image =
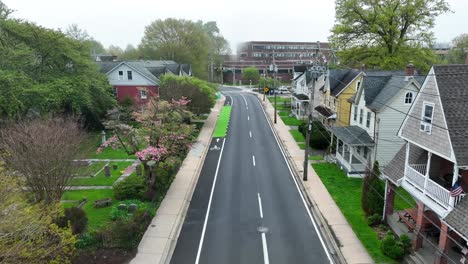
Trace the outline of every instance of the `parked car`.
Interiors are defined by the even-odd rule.
[[[277,89],[277,93],[280,94],[287,93],[288,91],[288,87],[284,86],[282,86]]]

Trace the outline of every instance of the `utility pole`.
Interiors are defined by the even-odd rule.
[[[309,69],[312,79],[312,86],[309,90],[309,105],[308,122],[306,134],[306,145],[304,153],[304,162],[303,177],[303,181],[308,181],[308,161],[309,151],[310,135],[312,130],[313,120],[312,111],[313,113],[314,96],[315,92],[316,80],[321,74],[326,74],[326,67],[319,64],[315,64]]]
[[[273,62],[272,66],[273,70],[273,83],[274,101],[274,124],[278,123],[277,122],[277,99],[276,82],[276,78],[277,66],[275,63],[275,50],[273,50]]]

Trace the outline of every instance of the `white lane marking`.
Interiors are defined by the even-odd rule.
[[[248,120],[250,120],[250,116],[248,116]]]
[[[258,201],[259,205],[260,217],[263,218],[263,214],[262,205],[261,198],[259,193],[257,193],[258,195]]]
[[[255,160],[255,156],[254,155],[252,156],[253,162],[253,166],[256,166]]]
[[[244,100],[244,101],[246,105],[248,110],[248,103],[245,97],[242,93],[239,93]]]
[[[247,105],[246,108],[247,111],[249,109]]]
[[[252,133],[253,132],[249,131],[250,138],[252,138]]]
[[[298,191],[308,214],[311,221],[317,234],[326,254],[328,259],[329,259],[330,263],[334,263],[329,252],[327,248],[320,232],[314,219],[303,195],[300,189],[296,179],[293,174],[292,170],[286,158],[286,156],[283,150],[280,146],[279,144],[279,140],[277,136],[273,131],[273,128],[269,120],[265,111],[261,105],[259,106],[262,110],[267,121],[274,136],[278,146],[283,156],[285,162],[290,172],[290,176],[292,177]]]
[[[265,264],[269,264],[268,248],[267,244],[266,237],[265,233],[261,233],[262,240],[263,254],[264,258],[264,262]]]
[[[223,142],[220,154],[217,165],[213,182],[209,199],[208,206],[205,218],[201,236],[197,254],[195,262],[195,264],[198,264],[200,259],[201,252],[204,240],[207,224],[208,219],[211,205],[214,191],[218,174],[221,160],[222,158],[225,141],[226,140],[224,137]]]

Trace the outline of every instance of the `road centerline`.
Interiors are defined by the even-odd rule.
[[[258,194],[258,198],[259,208],[260,216],[263,220],[263,213],[262,204],[261,197],[259,193],[257,193]]]
[[[252,158],[253,162],[253,166],[256,166],[255,157],[253,154]]]
[[[262,243],[263,252],[264,258],[264,262],[265,264],[269,264],[268,245],[267,247],[267,244],[266,237],[265,233],[261,233]]]
[[[252,138],[252,133],[253,132],[249,131],[250,138]]]

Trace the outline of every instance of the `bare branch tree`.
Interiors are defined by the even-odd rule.
[[[36,200],[49,202],[59,200],[70,181],[73,177],[76,166],[73,165],[73,160],[80,154],[80,145],[84,139],[84,133],[75,120],[59,118],[25,120],[10,124],[0,131],[0,148],[2,151],[2,156],[8,169],[17,172],[24,177],[26,186],[31,190]]]

